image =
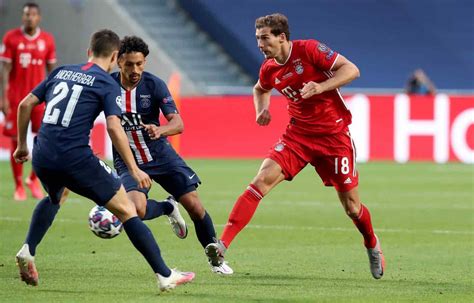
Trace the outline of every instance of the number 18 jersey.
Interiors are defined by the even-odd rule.
[[[108,73],[98,66],[90,62],[85,64],[63,66],[56,69],[49,75],[47,79],[37,86],[31,93],[45,102],[46,108],[41,127],[35,141],[33,153],[33,163],[38,166],[46,168],[54,168],[59,165],[63,167],[74,166],[93,154],[89,145],[90,133],[95,119],[103,110],[106,117],[113,115],[120,116],[121,93],[118,85]]]
[[[281,64],[272,59],[265,60],[260,68],[259,85],[266,90],[277,89],[288,101],[288,110],[290,118],[289,129],[301,134],[312,135],[324,135],[338,133],[351,123],[351,114],[345,105],[342,97],[337,88],[306,99],[301,98],[301,90],[305,84],[311,81],[319,83],[332,77],[331,69],[337,60],[338,54],[325,45],[315,40],[296,40],[291,42],[290,54],[286,62]]]

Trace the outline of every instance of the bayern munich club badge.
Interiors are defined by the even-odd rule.
[[[304,71],[304,69],[301,63],[295,65],[295,70],[297,74],[302,74]]]

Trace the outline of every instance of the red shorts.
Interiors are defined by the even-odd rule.
[[[323,136],[309,136],[295,133],[291,131],[287,130],[279,142],[277,142],[269,152],[267,157],[278,163],[281,167],[286,180],[291,180],[309,163],[313,166],[326,186],[334,186],[338,192],[346,192],[354,188],[358,185],[358,173],[355,166],[355,148],[347,127],[344,131],[335,134]]]
[[[4,126],[3,135],[11,137],[17,137],[17,119],[18,105],[15,105],[10,108],[10,112],[6,117]],[[33,133],[38,133],[43,118],[45,106],[43,102],[34,107],[31,114],[31,125]]]

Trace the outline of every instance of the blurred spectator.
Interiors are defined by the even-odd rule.
[[[406,92],[408,94],[435,95],[436,89],[433,83],[425,73],[422,69],[416,69],[407,81]]]

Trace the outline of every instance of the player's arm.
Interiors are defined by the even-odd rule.
[[[9,110],[9,101],[7,98],[7,92],[9,77],[10,72],[12,68],[12,63],[10,62],[4,62],[0,65],[2,66],[1,70],[0,81],[0,110],[4,113],[5,117],[8,114]]]
[[[301,92],[301,96],[306,99],[314,95],[320,94],[326,91],[330,91],[345,85],[351,82],[360,76],[360,72],[357,66],[353,63],[343,56],[339,54],[331,70],[334,76],[320,83],[310,82],[304,85]]]
[[[47,73],[49,74],[53,71],[56,66],[56,63],[47,63],[46,65]]]
[[[271,90],[266,90],[262,88],[259,82],[253,87],[253,95],[254,105],[256,113],[256,120],[257,124],[264,126],[269,124],[271,120],[271,116],[269,110],[270,102]]]
[[[137,182],[140,188],[149,188],[151,185],[151,181],[148,175],[139,169],[134,159],[132,152],[130,148],[128,139],[121,125],[120,117],[114,115],[110,115],[106,117],[107,131],[111,139],[112,143],[118,152],[125,163],[127,167],[129,172],[132,176]]]
[[[17,117],[18,121],[17,140],[18,144],[16,149],[13,155],[16,162],[22,163],[28,160],[29,153],[27,143],[27,132],[32,110],[36,105],[40,103],[39,98],[34,95],[30,93],[23,99],[19,105]]]
[[[178,113],[171,113],[165,116],[168,122],[166,125],[162,125],[158,126],[153,124],[142,124],[148,133],[151,139],[155,140],[163,136],[170,136],[182,133],[184,130],[184,126],[183,121],[181,117]]]

